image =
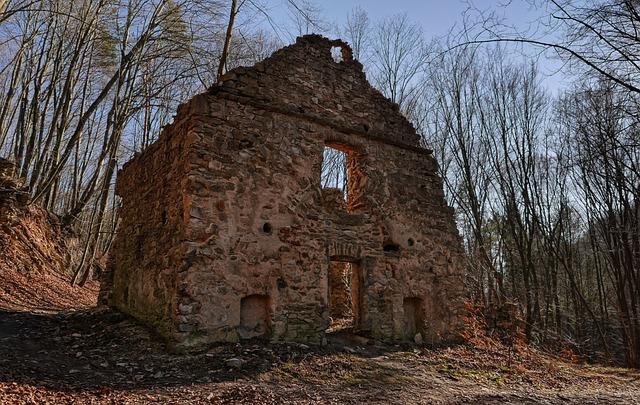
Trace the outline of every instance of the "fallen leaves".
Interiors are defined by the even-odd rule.
[[[636,371],[575,364],[531,349],[511,351],[497,342],[479,348],[465,345],[436,350],[420,349],[410,346],[390,346],[351,336],[331,335],[326,347],[290,343],[269,345],[258,342],[214,346],[205,353],[178,355],[167,353],[166,348],[146,329],[125,316],[109,310],[84,310],[43,314],[0,312],[0,403],[76,404],[115,403],[121,404],[160,403],[180,404],[219,403],[275,404],[280,403],[425,403],[452,400],[470,403],[489,401],[504,402],[538,401],[557,402],[562,397],[574,402],[588,402],[596,398],[601,402],[630,401],[640,395],[640,374]]]

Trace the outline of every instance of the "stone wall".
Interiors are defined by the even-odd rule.
[[[192,140],[190,119],[178,120],[164,129],[158,141],[126,164],[119,174],[116,183],[116,193],[123,197],[120,209],[120,221],[105,274],[102,281],[100,302],[107,303],[156,327],[161,334],[171,338],[179,329],[190,332],[189,325],[181,324],[176,317],[177,300],[181,293],[177,275],[189,266],[189,258],[186,254],[187,246],[185,239],[186,227],[190,218],[188,209],[190,197],[186,192],[186,185],[189,180],[188,171]]]
[[[430,152],[419,147],[419,137],[397,108],[367,83],[359,63],[351,60],[348,45],[317,36],[305,36],[252,68],[234,69],[216,86],[180,107],[175,123],[163,132],[158,142],[127,165],[119,175],[117,191],[123,199],[122,220],[112,253],[113,305],[153,324],[181,349],[250,337],[322,343],[329,322],[328,273],[332,259],[353,263],[358,331],[383,340],[413,340],[416,332],[429,342],[438,342],[455,337],[461,315],[462,279],[461,251],[452,209],[446,206],[436,163]],[[338,147],[348,153],[349,194],[346,203],[337,199],[335,191],[321,189],[320,176],[324,146]],[[331,58],[331,47],[341,47],[345,61],[337,63]]]

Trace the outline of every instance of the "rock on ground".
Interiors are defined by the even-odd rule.
[[[434,350],[397,346],[378,346],[369,342],[363,345],[349,336],[331,335],[327,347],[294,344],[264,345],[258,342],[220,345],[200,354],[172,355],[149,331],[123,315],[107,310],[86,309],[73,312],[40,313],[0,311],[0,403],[70,403],[79,404],[130,403],[195,404],[207,403],[248,404],[356,404],[485,403],[607,403],[638,403],[640,399],[640,373],[630,370],[573,364],[530,350],[509,354],[504,347],[474,349],[464,346]]]

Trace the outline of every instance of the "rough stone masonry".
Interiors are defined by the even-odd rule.
[[[356,332],[384,341],[418,340],[436,344],[456,338],[461,321],[463,292],[461,247],[452,209],[446,205],[436,162],[430,151],[420,146],[420,138],[398,108],[368,83],[360,63],[352,58],[348,44],[309,34],[252,67],[236,68],[225,75],[219,83],[180,107],[173,123],[163,130],[157,142],[126,164],[118,175],[116,193],[122,198],[121,217],[101,295],[107,303],[153,326],[178,349],[198,348],[213,342],[235,342],[246,338],[321,343],[330,322],[329,271],[333,263],[349,263],[353,326]],[[336,190],[321,188],[322,153],[327,146],[347,153],[347,201]],[[341,61],[331,54],[341,50]]]

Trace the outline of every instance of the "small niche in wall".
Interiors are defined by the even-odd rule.
[[[385,253],[392,254],[399,253],[400,249],[400,247],[397,243],[389,242],[388,242],[383,245],[383,250]]]
[[[405,339],[409,341],[413,341],[418,333],[423,334],[423,328],[424,320],[422,306],[422,299],[415,297],[407,297],[403,299],[404,325]]]
[[[142,260],[143,256],[143,243],[144,237],[141,235],[137,235],[135,238],[135,244],[134,251],[135,259],[139,261]]]
[[[262,233],[269,235],[272,234],[273,230],[272,226],[269,222],[266,222],[262,225],[261,229]]]
[[[240,324],[238,328],[238,333],[241,339],[248,339],[261,337],[265,337],[269,334],[271,322],[270,315],[270,299],[268,295],[261,295],[255,294],[242,298],[240,312]]]

